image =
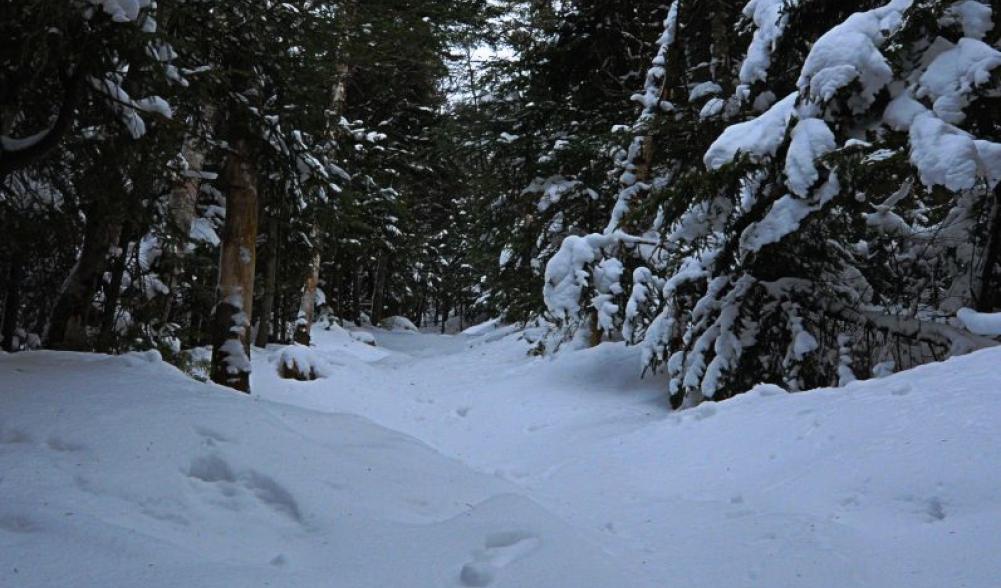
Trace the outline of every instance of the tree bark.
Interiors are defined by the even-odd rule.
[[[262,348],[266,347],[272,328],[271,317],[274,309],[275,293],[277,278],[278,254],[278,220],[272,215],[268,216],[268,226],[266,268],[264,288],[255,346]]]
[[[245,392],[250,393],[250,329],[252,313],[254,278],[256,257],[255,244],[257,231],[258,203],[256,169],[251,156],[247,139],[238,139],[231,144],[233,150],[227,157],[223,172],[227,186],[226,203],[226,216],[222,239],[217,296],[212,329],[213,349],[211,371],[211,381]]]
[[[112,267],[110,283],[106,287],[100,335],[98,339],[97,351],[105,353],[112,351],[115,341],[115,325],[123,278],[128,258],[128,248],[133,237],[132,232],[128,226],[122,229],[118,244],[121,252],[116,258]]]
[[[106,267],[109,250],[120,234],[122,221],[119,212],[111,203],[98,201],[87,211],[83,246],[79,258],[64,282],[59,296],[52,311],[45,334],[45,346],[54,349],[88,350],[85,320],[89,307]]]
[[[311,233],[311,243],[312,255],[309,267],[305,276],[302,297],[297,315],[293,340],[297,343],[309,346],[311,338],[311,330],[315,317],[316,295],[321,264],[320,233],[318,223],[314,220]],[[336,145],[336,139],[339,134],[339,120],[344,111],[347,97],[347,84],[349,69],[347,63],[341,62],[336,65],[337,78],[331,92],[331,106],[328,121],[327,133]],[[348,19],[353,14],[349,5]]]
[[[987,237],[987,242],[975,302],[975,308],[978,312],[993,313],[998,305],[998,300],[995,268],[1001,261],[1001,182],[995,188],[993,193],[992,214]]]
[[[184,253],[184,245],[188,240],[197,212],[197,198],[200,186],[200,173],[203,169],[204,155],[193,137],[187,136],[182,146],[181,155],[187,163],[187,169],[182,172],[182,176],[171,191],[168,201],[168,217],[172,235],[167,244],[166,251],[171,264],[167,281],[168,290],[161,318],[162,325],[170,322],[174,299],[174,292],[178,277],[182,271],[182,257]],[[206,109],[208,116],[212,117],[215,109]]]
[[[5,297],[2,331],[0,331],[0,339],[3,351],[14,352],[18,350],[14,344],[20,307],[20,283],[23,277],[23,262],[20,252],[15,249],[11,258],[11,263],[8,276],[8,280]]]
[[[314,223],[312,250],[313,248],[313,253],[307,273],[302,296],[296,322],[294,337],[294,342],[309,346],[311,337],[311,330],[315,316],[316,297],[321,261],[320,249],[317,242],[318,238],[318,229]]]
[[[382,254],[378,259],[375,274],[373,280],[373,288],[371,314],[371,320],[373,325],[378,325],[383,318],[384,290],[386,267],[386,255]]]

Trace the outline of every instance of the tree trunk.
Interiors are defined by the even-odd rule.
[[[998,305],[996,277],[996,267],[1001,261],[1001,182],[994,189],[992,208],[992,215],[987,236],[987,242],[975,302],[975,309],[980,312],[990,313],[995,311]]]
[[[217,296],[212,329],[213,349],[211,371],[211,381],[245,392],[250,393],[250,335],[256,255],[255,246],[258,216],[256,169],[251,157],[247,140],[239,139],[232,144],[233,151],[227,156],[223,174],[227,185],[226,204],[226,215],[222,239]]]
[[[310,343],[310,335],[315,316],[316,297],[321,259],[319,248],[317,242],[317,228],[314,224],[313,239],[313,255],[306,276],[295,328],[294,342],[309,346]]]
[[[203,169],[204,155],[196,144],[195,139],[189,136],[185,140],[180,154],[187,163],[187,169],[182,172],[182,177],[171,191],[168,201],[168,222],[170,223],[171,235],[164,250],[171,266],[168,271],[167,282],[168,291],[161,318],[162,325],[169,322],[175,297],[174,292],[178,277],[182,272],[182,257],[184,253],[184,245],[188,240],[197,212],[197,200],[200,184],[200,173]],[[214,109],[207,109],[209,117],[214,113]]]
[[[11,352],[17,351],[15,341],[20,305],[20,283],[23,277],[23,262],[20,252],[15,249],[12,254],[5,297],[2,331],[0,331],[0,342],[4,351]]]
[[[361,314],[362,310],[361,305],[361,294],[363,279],[362,271],[360,265],[356,265],[352,289],[352,307],[351,311],[352,315],[352,319],[356,324],[360,324]]]
[[[64,282],[58,298],[52,311],[45,334],[46,347],[54,349],[88,350],[85,319],[91,302],[105,269],[110,248],[120,234],[121,220],[118,213],[109,202],[97,202],[87,211],[83,246],[79,258]]]
[[[376,271],[373,280],[372,309],[371,310],[372,314],[371,319],[373,325],[377,325],[381,322],[382,318],[384,299],[384,289],[386,269],[386,256],[381,254],[377,262]]]
[[[269,336],[272,329],[271,318],[274,309],[275,293],[277,278],[278,254],[278,221],[273,215],[268,217],[268,226],[266,268],[264,288],[255,346],[265,348],[269,340]]]
[[[132,231],[123,227],[119,240],[120,253],[115,260],[111,272],[111,279],[105,290],[105,297],[100,334],[98,340],[97,351],[105,353],[112,351],[115,341],[115,325],[117,313],[118,302],[120,298],[121,288],[128,258],[128,247],[133,238]]]

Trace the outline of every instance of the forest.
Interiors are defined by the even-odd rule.
[[[0,5],[0,488],[17,487],[19,512],[0,510],[0,553],[0,575],[35,561],[36,576],[5,576],[17,586],[56,585],[38,551],[69,545],[77,563],[88,557],[64,531],[36,544],[24,537],[57,525],[36,519],[35,489],[73,484],[37,481],[21,448],[35,438],[67,456],[78,446],[112,459],[116,426],[73,444],[44,416],[54,405],[78,412],[68,431],[128,409],[136,412],[120,436],[164,435],[164,464],[191,450],[151,419],[155,404],[182,423],[222,387],[241,392],[235,398],[321,413],[339,437],[314,437],[301,480],[331,459],[314,447],[393,446],[375,426],[409,437],[517,488],[487,494],[527,496],[547,509],[544,518],[525,505],[475,508],[482,520],[534,520],[544,531],[494,533],[453,578],[375,572],[378,549],[405,550],[403,535],[369,547],[345,585],[622,586],[619,572],[680,540],[691,569],[656,568],[633,577],[637,585],[762,586],[993,586],[1001,571],[987,527],[998,524],[997,464],[1001,344],[1001,1],[977,0],[13,0]],[[647,537],[638,518],[622,540],[613,523],[582,515],[607,496],[599,489],[564,504],[554,496],[602,475],[579,464],[612,459],[607,439],[649,433],[624,462],[665,472],[675,466],[648,452],[657,444],[682,461],[676,477],[629,482],[671,489],[722,484],[729,474],[705,475],[695,455],[721,468],[766,458],[733,453],[749,439],[770,448],[769,432],[794,430],[797,402],[839,422],[840,430],[796,460],[858,462],[872,477],[915,447],[959,491],[912,489],[930,481],[901,465],[901,487],[884,491],[885,506],[907,502],[936,524],[964,507],[972,525],[930,557],[937,535],[914,535],[906,556],[877,551],[878,561],[842,585],[825,565],[807,565],[810,580],[796,581],[731,545],[736,571],[713,566],[694,546],[715,538],[665,527]],[[241,437],[247,453],[226,462],[216,453],[177,465],[187,476],[175,494],[200,497],[218,484],[231,512],[260,508],[303,525],[324,492],[313,486],[295,491],[260,472],[241,421],[269,431],[275,417],[305,436],[319,426],[297,412],[255,411],[227,396],[210,402],[240,433],[197,433],[212,447]],[[270,554],[271,518],[249,552],[275,559],[263,570],[156,560],[163,577],[124,572],[114,554],[98,555],[88,585],[165,585],[184,577],[194,585],[323,585],[324,556],[303,543],[301,576],[281,576],[286,556]],[[746,488],[780,488],[791,496],[799,473],[751,473],[715,499],[757,513],[738,534],[762,531],[771,499]],[[391,524],[442,523],[481,481],[463,472],[461,489],[430,489],[442,511],[405,511]],[[840,487],[835,472],[795,491],[838,486],[828,498],[875,526],[876,514],[861,515],[869,482]],[[541,536],[577,540],[562,524],[620,538],[565,560]],[[984,559],[941,577],[932,564],[976,543]],[[924,429],[982,449],[971,463],[925,441]],[[857,558],[865,541],[893,542],[874,530],[845,540],[833,526],[825,540]],[[696,529],[717,514],[675,506],[652,519],[685,518]],[[438,455],[401,454],[387,468],[413,460],[448,478]],[[828,447],[837,436],[884,448],[877,456]],[[297,443],[291,439],[259,451],[278,469]],[[125,526],[182,546],[186,532]],[[578,453],[532,453],[576,440],[579,430],[586,440]],[[143,485],[122,499],[158,513]],[[199,520],[190,504],[156,523]],[[792,521],[779,535],[791,550],[803,528]],[[654,433],[651,414],[687,431]],[[78,474],[73,483],[88,496],[102,493]],[[146,381],[158,400],[130,397]],[[440,556],[414,552],[412,570]],[[531,571],[536,551],[555,569]],[[541,445],[520,435],[552,428]],[[899,558],[923,572],[885,568]],[[375,479],[360,494],[398,483]],[[559,576],[559,566],[575,566],[581,577]],[[329,532],[316,505],[314,527]],[[395,497],[372,512],[394,512]],[[773,414],[759,408],[781,396]],[[488,405],[495,419],[475,418]]]

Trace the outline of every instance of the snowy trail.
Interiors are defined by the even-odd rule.
[[[991,423],[1001,411],[1001,390],[987,358],[993,351],[842,390],[792,396],[755,393],[681,414],[667,411],[660,378],[640,379],[622,365],[640,365],[634,351],[615,344],[546,359],[526,357],[526,344],[500,330],[482,338],[373,331],[381,349],[391,354],[366,366],[372,371],[356,383],[346,371],[314,386],[294,385],[283,394],[280,381],[261,388],[285,401],[317,409],[358,414],[419,439],[471,467],[517,485],[523,493],[591,537],[641,576],[679,586],[729,585],[734,586],[994,586],[1001,573],[1001,501],[1001,442]]]
[[[997,372],[1001,351],[996,348],[877,381],[790,396],[765,386],[730,401],[673,414],[663,406],[662,381],[635,376],[636,352],[617,344],[536,359],[513,331],[499,328],[474,337],[372,331],[379,346],[363,345],[343,330],[316,330],[314,353],[328,377],[306,384],[277,378],[278,346],[256,355],[253,397],[193,381],[147,353],[119,357],[47,352],[0,355],[0,586],[228,586],[575,587],[956,587],[994,588],[1001,570],[1001,444],[996,425],[1001,406]]]

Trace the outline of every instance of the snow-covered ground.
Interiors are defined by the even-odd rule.
[[[993,349],[875,381],[790,396],[768,386],[732,400],[676,414],[666,409],[660,379],[638,380],[636,351],[612,344],[544,359],[526,356],[527,344],[508,328],[481,328],[455,337],[373,329],[375,348],[341,330],[315,330],[315,349],[297,355],[328,376],[310,383],[278,379],[279,346],[256,355],[253,397],[194,381],[150,355],[105,356],[49,352],[0,355],[0,586],[356,586],[391,587],[503,586],[518,587],[996,587],[1001,573],[1001,349]]]

